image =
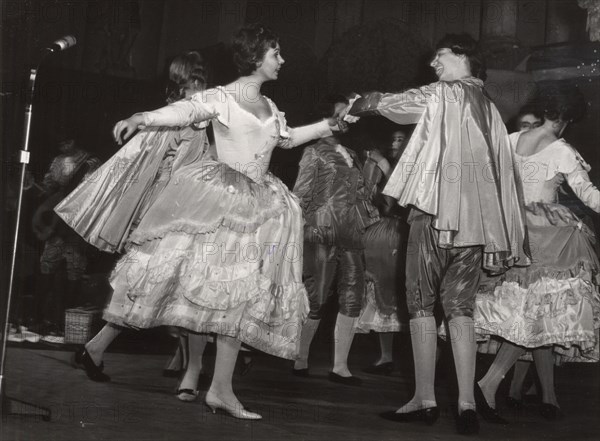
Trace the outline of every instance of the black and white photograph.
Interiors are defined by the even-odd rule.
[[[239,441],[492,440],[600,440],[600,0],[1,0],[1,190],[0,387],[1,441],[158,441],[215,440]]]

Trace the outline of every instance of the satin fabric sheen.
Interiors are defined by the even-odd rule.
[[[104,313],[104,319],[118,325],[142,328],[166,325],[183,327],[195,332],[212,332],[233,337],[269,354],[291,359],[297,356],[300,329],[308,311],[308,300],[302,280],[302,213],[297,199],[281,181],[268,172],[271,153],[276,146],[290,148],[320,136],[331,136],[327,121],[297,128],[288,127],[282,112],[269,100],[272,115],[264,121],[244,110],[224,88],[207,90],[158,110],[143,113],[146,126],[186,127],[193,124],[203,127],[211,120],[215,137],[215,160],[186,150],[177,152],[172,171],[165,183],[161,181],[165,157],[173,143],[168,129],[147,130],[157,137],[140,135],[121,149],[113,163],[127,166],[112,179],[109,173],[98,182],[89,181],[79,191],[84,196],[72,198],[61,208],[72,225],[80,226],[88,237],[107,241],[102,231],[107,217],[112,217],[119,228],[111,230],[119,241],[109,241],[113,250],[121,243],[128,245],[111,276],[113,295]]]
[[[439,231],[439,246],[446,248],[482,245],[484,254],[484,268],[492,272],[501,273],[516,263],[523,265],[529,264],[524,217],[520,202],[508,135],[498,110],[484,92],[481,80],[472,77],[450,82],[442,81],[396,94],[378,94],[352,106],[349,113],[355,116],[378,114],[400,124],[417,124],[412,136],[383,193],[397,199],[401,206],[411,205],[434,217],[434,228]]]
[[[143,212],[159,192],[160,184],[155,182],[164,163],[163,159],[167,151],[185,145],[173,165],[175,167],[195,160],[202,155],[207,144],[205,132],[190,127],[180,130],[165,128],[151,128],[140,131],[122,148],[97,170],[89,176],[55,208],[55,212],[72,228],[89,243],[106,252],[123,252],[132,227],[142,216]]]

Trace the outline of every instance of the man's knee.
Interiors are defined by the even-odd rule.
[[[358,300],[354,295],[348,299],[344,299],[340,298],[339,307],[339,313],[352,318],[357,318],[360,314],[362,307],[362,301]]]

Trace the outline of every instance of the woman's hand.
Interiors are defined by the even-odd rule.
[[[116,142],[120,145],[122,145],[124,140],[128,139],[136,130],[144,128],[143,123],[143,115],[140,113],[136,113],[126,120],[122,120],[116,123],[113,129],[113,136]]]
[[[326,118],[332,132],[337,132],[346,133],[349,129],[349,124],[338,117],[337,118],[333,117],[329,117],[331,118]]]

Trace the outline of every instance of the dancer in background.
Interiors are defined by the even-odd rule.
[[[122,252],[127,247],[131,232],[135,230],[149,208],[157,199],[178,169],[189,163],[197,161],[203,157],[209,148],[205,128],[191,126],[173,129],[164,128],[143,130],[98,170],[93,179],[80,186],[57,207],[56,211],[78,233],[94,246],[109,252]],[[174,58],[169,67],[169,81],[167,89],[167,102],[174,102],[203,89],[206,82],[202,58],[197,52],[186,52]],[[76,352],[74,359],[74,366],[84,368],[90,380],[102,382],[109,381],[110,377],[102,372],[104,364],[93,362],[101,358],[107,347],[122,331],[108,322],[97,336],[86,344],[86,349]],[[179,344],[183,344],[188,340],[184,335]],[[184,353],[187,354],[187,347],[183,347]]]
[[[506,404],[510,407],[518,409],[522,407],[522,391],[526,376],[531,365],[531,362],[526,360],[518,360],[515,364],[508,395],[506,399]],[[514,126],[517,132],[539,127],[543,122],[543,116],[534,106],[528,105],[522,107],[516,117]],[[525,395],[534,395],[536,391],[535,381]],[[480,349],[487,345],[479,345]]]
[[[382,417],[396,421],[422,421],[433,425],[439,414],[434,389],[437,334],[433,310],[437,299],[441,301],[452,335],[452,344],[459,388],[457,426],[458,434],[476,434],[479,428],[473,391],[475,370],[476,343],[473,322],[473,311],[481,267],[493,272],[502,272],[517,262],[528,263],[523,249],[525,226],[518,197],[507,132],[498,110],[483,92],[485,67],[476,41],[466,34],[449,34],[439,42],[431,64],[440,80],[436,83],[396,94],[373,93],[357,100],[348,112],[355,116],[374,114],[382,115],[399,124],[418,124],[383,193],[396,198],[401,206],[413,206],[408,221],[410,225],[406,271],[406,292],[410,321],[416,384],[414,396],[397,410],[384,413]],[[473,164],[468,170],[463,170],[462,164]]]
[[[554,386],[554,362],[577,361],[598,361],[598,329],[600,325],[600,296],[596,279],[600,266],[593,244],[595,240],[593,232],[565,206],[558,202],[558,190],[566,182],[581,201],[597,213],[600,212],[600,192],[590,181],[588,174],[590,167],[573,147],[560,137],[570,123],[581,118],[585,110],[585,103],[582,95],[576,88],[557,84],[542,86],[537,103],[545,119],[542,126],[510,135],[515,156],[515,164],[522,182],[530,241],[532,245],[533,264],[527,268],[514,268],[498,278],[491,278],[483,285],[477,298],[476,325],[478,332],[500,337],[504,340],[492,365],[485,376],[478,382],[477,391],[483,406],[495,407],[495,394],[500,383],[506,373],[527,349],[533,349],[533,357],[540,381],[542,396],[540,412],[545,419],[554,420],[562,417]]]
[[[378,210],[381,220],[368,228],[365,235],[365,256],[367,276],[366,298],[363,302],[363,309],[357,323],[358,332],[377,331],[380,347],[380,357],[374,364],[363,369],[367,374],[390,375],[393,370],[393,345],[395,333],[408,330],[408,318],[404,288],[404,268],[406,256],[406,246],[408,235],[408,226],[406,222],[406,210],[398,205],[394,199],[381,193],[406,144],[407,136],[404,130],[394,130],[390,137],[391,143],[384,152],[389,160],[376,148],[367,151],[367,159],[362,170],[371,200]]]
[[[197,52],[191,50],[174,58],[169,68],[169,80],[167,88],[167,102],[172,103],[182,99],[191,97],[194,93],[204,90],[206,86],[206,69],[201,55]],[[178,345],[174,354],[163,371],[163,375],[181,377],[187,368],[189,358],[191,351],[189,345],[188,331],[184,331],[172,326],[169,331],[178,339]],[[198,368],[198,382],[208,383],[210,378],[203,373],[203,356],[204,350],[210,338],[208,334],[194,336],[197,351],[193,354],[199,357],[195,364]],[[204,156],[210,148],[210,136],[205,137],[205,133],[189,127],[182,130],[195,134],[194,138],[201,142],[197,147],[199,155],[196,159]],[[176,391],[177,398],[182,401],[194,401],[197,396],[197,389],[181,388],[179,384]],[[166,154],[164,166],[167,170],[172,169],[173,162],[180,146],[176,149],[170,149]],[[159,175],[170,179],[170,173],[160,173]]]
[[[525,106],[521,108],[516,118],[515,124],[515,128],[517,132],[539,127],[543,122],[543,115],[539,115],[539,110],[532,106]]]
[[[292,130],[273,102],[260,93],[263,82],[276,80],[283,64],[277,35],[263,25],[255,24],[242,28],[233,39],[233,56],[241,77],[226,86],[209,89],[155,111],[136,114],[116,124],[113,135],[120,143],[141,127],[182,127],[198,124],[203,127],[211,121],[215,137],[215,160],[196,159],[184,165],[175,172],[157,200],[150,206],[129,238],[127,253],[117,264],[111,282],[115,291],[103,317],[110,323],[87,346],[83,355],[92,370],[99,370],[104,349],[124,327],[145,328],[166,325],[182,327],[194,333],[215,333],[217,337],[217,352],[214,376],[204,402],[214,411],[221,410],[236,418],[261,419],[260,415],[246,410],[233,392],[232,375],[241,342],[274,355],[292,359],[296,357],[299,330],[308,310],[308,303],[301,276],[302,234],[302,214],[296,199],[282,183],[267,171],[272,151],[276,146],[291,148],[339,129],[338,121],[332,118]],[[188,367],[179,387],[194,390],[198,379],[197,353],[190,353]],[[194,334],[189,334],[190,350],[200,351]],[[61,209],[69,214],[68,206]]]
[[[74,136],[67,134],[59,142],[60,154],[53,159],[42,183],[44,201],[37,208],[32,218],[32,228],[37,238],[45,242],[40,261],[40,285],[43,290],[43,308],[44,319],[40,333],[44,336],[44,340],[53,343],[64,343],[64,325],[65,309],[76,307],[81,293],[81,284],[88,265],[88,245],[53,212],[54,207],[84,179],[92,175],[100,164],[99,159],[79,147]],[[66,270],[66,284],[63,288],[59,282],[60,270],[64,262]]]
[[[341,144],[342,140],[337,136],[331,136],[318,141],[304,150],[293,192],[299,198],[306,222],[304,229],[304,279],[310,303],[310,311],[301,333],[300,353],[294,364],[293,374],[297,376],[308,376],[308,359],[311,343],[320,323],[324,307],[332,295],[337,297],[339,307],[334,334],[334,359],[332,369],[329,373],[329,380],[340,384],[358,386],[363,380],[352,375],[348,367],[348,356],[355,333],[356,320],[361,310],[365,286],[364,247],[364,235],[367,227],[378,221],[377,211],[370,201],[357,154]],[[343,96],[328,96],[320,105],[323,116],[336,116],[348,106],[348,100]]]

